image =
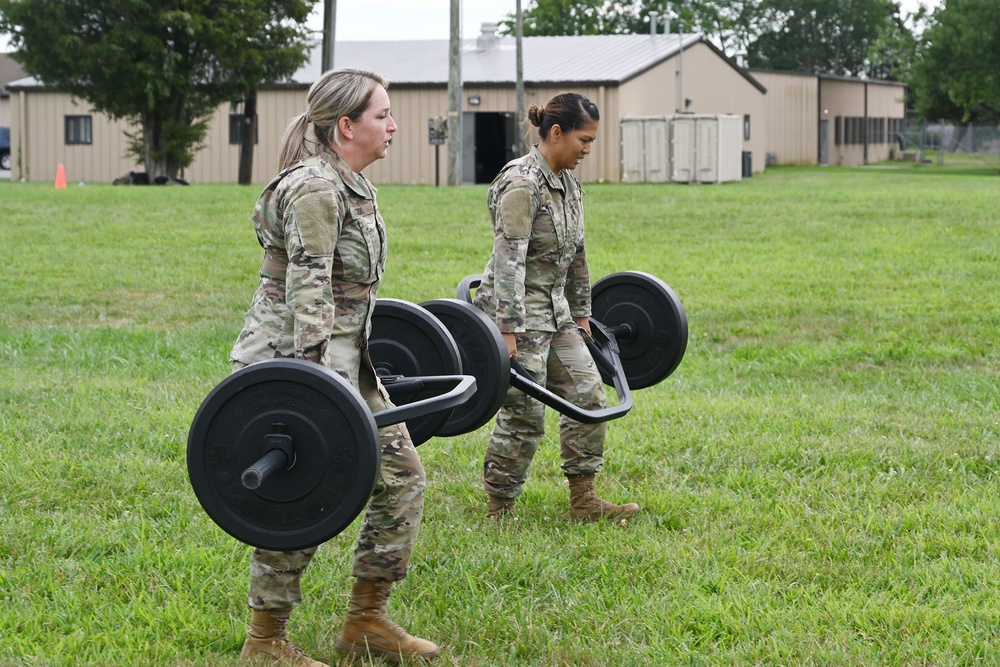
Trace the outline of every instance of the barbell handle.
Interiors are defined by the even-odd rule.
[[[376,425],[380,428],[432,413],[456,407],[467,401],[476,392],[476,380],[474,376],[464,375],[451,375],[449,376],[421,376],[414,378],[405,378],[409,381],[420,380],[425,388],[431,389],[437,386],[445,385],[454,387],[444,393],[404,405],[373,413]]]
[[[610,347],[613,354],[618,354],[618,348],[616,338],[618,332],[606,327],[590,317],[592,332],[595,327],[599,328],[604,335],[604,340],[613,342],[600,344],[588,343],[589,348],[600,371],[603,380],[606,384],[615,386],[617,390],[621,391],[616,380],[616,364],[610,359],[611,355],[605,352],[604,347]],[[456,288],[456,296],[460,300],[471,304],[473,300],[472,292],[479,287],[482,281],[482,274],[471,274],[462,279]],[[618,327],[627,335],[631,335],[631,327]],[[621,379],[627,391],[627,383],[622,372]]]
[[[473,300],[471,293],[473,289],[478,288],[482,281],[482,274],[474,274],[465,277],[461,280],[456,289],[456,297],[460,300],[471,304]]]
[[[599,347],[596,353],[601,354],[603,362],[611,364],[614,370],[613,383],[619,398],[619,405],[594,410],[586,410],[560,397],[538,383],[530,373],[513,357],[510,361],[511,385],[575,421],[587,424],[601,423],[622,417],[630,411],[632,406],[632,398],[621,362],[613,335],[607,335],[602,326],[591,330],[597,333],[595,340],[600,336],[607,339],[601,342],[606,346],[606,350]],[[595,356],[595,362],[599,367],[601,363]]]
[[[600,423],[624,416],[631,409],[632,403],[631,393],[620,358],[620,354],[615,333],[593,318],[590,318],[591,334],[595,342],[587,344],[602,377],[602,381],[609,385],[614,386],[619,397],[619,405],[599,410],[584,410],[556,395],[540,385],[535,380],[513,357],[511,361],[511,384],[544,404],[581,423]],[[482,281],[482,274],[472,274],[462,279],[455,290],[458,299],[472,304],[472,291],[478,288]]]

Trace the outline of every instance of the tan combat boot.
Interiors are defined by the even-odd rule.
[[[358,580],[353,585],[351,598],[343,630],[337,645],[342,652],[366,655],[379,655],[397,661],[404,658],[414,657],[429,660],[438,654],[439,647],[432,642],[411,635],[387,617],[385,607],[391,591],[391,582]]]
[[[313,660],[291,642],[286,629],[290,611],[266,611],[252,610],[252,617],[246,640],[240,655],[240,660],[265,665],[275,665],[293,667],[330,667],[324,663]]]
[[[503,517],[514,517],[515,498],[506,498],[492,495],[488,495],[488,504],[486,514],[486,519],[497,520]]]
[[[597,521],[602,519],[615,520],[626,520],[636,515],[640,509],[638,505],[634,503],[619,505],[612,504],[598,497],[595,490],[594,475],[590,474],[583,475],[567,475],[570,491],[570,519],[578,521]]]

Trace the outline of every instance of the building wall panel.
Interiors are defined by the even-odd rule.
[[[765,97],[768,126],[767,151],[772,153],[776,164],[793,164],[810,165],[818,163],[818,100],[819,86],[816,76],[756,70],[751,72],[769,91]]]
[[[897,83],[856,81],[821,78],[820,83],[820,101],[822,117],[830,120],[830,163],[838,165],[860,165],[887,160],[895,143],[888,122],[893,119],[900,121],[905,118],[905,85]],[[846,129],[852,118],[856,126],[850,130]],[[839,136],[835,128],[839,122],[841,129]]]
[[[704,114],[728,114],[750,117],[750,139],[743,139],[743,149],[753,153],[753,171],[763,172],[764,164],[763,156],[767,148],[769,119],[766,112],[765,94],[722,59],[707,45],[699,43],[685,50],[683,57],[675,56],[622,85],[620,91],[621,108],[625,114],[644,116],[676,114],[679,105],[685,106],[685,113]]]

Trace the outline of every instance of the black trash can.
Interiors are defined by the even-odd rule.
[[[742,178],[748,178],[752,177],[752,151],[742,151]]]

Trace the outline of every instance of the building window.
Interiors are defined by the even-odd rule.
[[[843,117],[837,115],[834,120],[835,145],[841,145],[843,142]]]
[[[751,137],[751,126],[750,115],[746,114],[743,118],[743,128],[744,140],[749,141]]]
[[[92,117],[89,115],[81,115],[79,116],[65,116],[65,143],[68,145],[92,145]]]
[[[242,138],[242,134],[244,123],[244,116],[241,114],[229,116],[229,142],[232,146],[241,144]],[[255,131],[254,144],[257,144],[259,139],[259,122],[256,123]],[[255,121],[258,119],[255,115]]]
[[[242,134],[245,118],[243,114],[239,103],[232,103],[229,116],[229,145],[239,145],[242,141]],[[255,115],[254,119],[256,123],[255,130],[254,144],[257,145],[259,138],[259,121],[257,116]]]
[[[852,117],[852,139],[850,143],[856,145],[864,143],[865,121],[864,117]]]

